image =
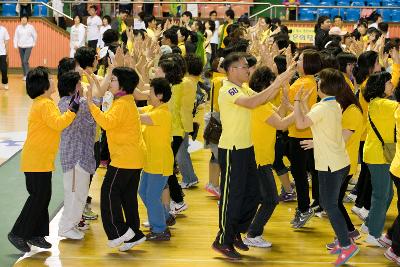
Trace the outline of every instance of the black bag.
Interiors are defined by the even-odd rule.
[[[396,127],[395,125],[394,132],[394,142],[392,143],[385,143],[382,137],[368,114],[369,121],[371,125],[372,128],[380,141],[382,145],[383,151],[384,156],[386,160],[389,164],[392,162],[396,152]]]
[[[222,131],[222,125],[217,119],[212,116],[213,111],[214,91],[214,85],[211,91],[211,110],[210,119],[204,131],[203,137],[206,143],[207,144],[211,143],[216,144],[218,144]]]

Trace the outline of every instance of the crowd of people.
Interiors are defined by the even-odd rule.
[[[172,239],[169,227],[176,223],[176,215],[189,208],[182,189],[194,187],[199,181],[188,152],[189,138],[196,139],[199,126],[192,120],[206,97],[211,103],[211,111],[205,115],[205,131],[215,130],[210,139],[210,132],[205,133],[205,145],[211,152],[207,190],[219,200],[219,229],[211,248],[233,261],[243,258],[237,250],[247,251],[251,247],[272,247],[271,243],[263,238],[263,230],[280,201],[298,201],[291,225],[294,229],[303,228],[315,215],[328,217],[336,239],[326,245],[331,254],[337,254],[336,266],[344,264],[360,250],[355,241],[361,238],[361,232],[367,234],[364,242],[371,246],[387,248],[384,256],[400,265],[400,228],[398,216],[389,230],[384,234],[386,214],[393,197],[393,182],[398,190],[400,185],[400,148],[396,129],[400,129],[399,90],[400,67],[399,38],[388,38],[388,26],[379,14],[373,14],[372,21],[360,19],[353,32],[345,32],[341,16],[335,17],[333,26],[329,17],[320,16],[315,26],[315,44],[299,47],[289,39],[289,29],[277,18],[262,17],[252,24],[248,17],[242,15],[236,22],[233,10],[227,9],[223,23],[219,23],[214,10],[207,21],[196,19],[186,10],[179,19],[170,17],[160,22],[153,15],[139,14],[133,26],[127,24],[128,11],[122,9],[115,20],[106,15],[100,20],[95,6],[90,6],[87,28],[81,26],[81,18],[77,15],[71,31],[71,55],[60,60],[56,85],[45,67],[35,68],[26,73],[26,91],[33,101],[28,120],[28,135],[22,151],[21,170],[25,173],[27,189],[30,195],[8,238],[15,247],[24,252],[30,252],[29,244],[45,248],[51,247],[44,237],[49,234],[48,204],[51,196],[51,179],[56,153],[60,151],[64,183],[64,209],[59,226],[59,236],[80,241],[88,227],[83,217],[91,179],[99,165],[107,168],[101,189],[101,217],[109,246],[125,251],[145,241],[164,241]],[[146,235],[141,231],[137,197],[138,192],[147,210],[150,233]],[[357,230],[342,202],[357,200],[352,210],[365,222]],[[346,191],[353,177],[358,177],[355,188],[348,197]],[[51,96],[57,89],[61,99],[57,106]],[[274,172],[280,181],[282,193],[278,192]],[[291,165],[287,167],[282,159],[286,156]],[[178,182],[179,172],[183,181]]]

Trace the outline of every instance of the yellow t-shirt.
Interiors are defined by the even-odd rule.
[[[313,75],[306,75],[302,77],[301,77],[294,82],[290,87],[288,96],[291,103],[294,104],[294,99],[298,91],[302,88],[304,89],[302,90],[312,90],[312,92],[309,98],[308,105],[309,109],[310,108],[317,102],[317,85],[315,79]],[[289,132],[289,137],[300,138],[312,138],[312,136],[311,129],[309,128],[301,130],[296,128],[295,124],[293,124],[288,128]]]
[[[179,47],[181,51],[181,54],[184,58],[186,55],[186,49],[185,44],[184,42],[180,42],[179,44],[178,42],[178,47]]]
[[[220,117],[222,125],[222,132],[219,143],[220,148],[232,150],[234,146],[237,149],[244,149],[253,146],[251,134],[251,110],[234,103],[240,96],[250,96],[254,94],[254,91],[238,86],[227,80],[225,80],[219,92],[218,102],[220,111]]]
[[[355,174],[357,170],[358,162],[359,148],[361,136],[364,128],[362,112],[356,105],[352,104],[353,105],[348,106],[346,110],[342,113],[342,128],[353,131],[353,133],[347,141],[346,144],[346,148],[348,155],[350,159],[350,170],[349,175]]]
[[[396,151],[395,156],[391,164],[390,168],[390,172],[397,177],[399,177],[400,179],[400,141],[399,143],[400,137],[400,109],[398,108],[397,108],[394,115],[395,119],[397,132],[397,136]]]
[[[170,176],[173,172],[173,163],[174,159],[171,144],[172,134],[171,136],[172,116],[168,108],[167,104],[163,104],[158,107],[148,106],[142,108],[142,113],[144,113],[150,117],[154,125],[142,125],[143,136],[147,150],[146,162],[143,170],[148,173],[155,174],[161,174],[164,176]]]
[[[130,94],[114,99],[113,103],[110,109],[103,113],[93,102],[89,106],[90,112],[95,120],[106,132],[109,148],[111,161],[110,165],[117,168],[130,169],[141,169],[144,167],[146,154],[146,147],[143,138],[138,110],[137,109],[133,95]]]
[[[307,115],[313,123],[311,127],[314,145],[314,149],[315,169],[321,171],[328,171],[329,168],[333,173],[351,164],[346,150],[342,132],[342,112],[338,103],[334,99],[329,101],[329,98],[323,98],[320,103],[315,104]]]
[[[275,156],[276,129],[270,125],[266,122],[275,112],[274,107],[271,103],[267,102],[267,103],[258,107],[252,111],[252,138],[254,146],[255,155],[256,163],[261,166],[269,165],[273,164]]]
[[[26,172],[49,172],[55,170],[54,162],[59,145],[62,130],[69,126],[77,115],[69,110],[62,115],[55,103],[52,99],[41,96],[34,98],[28,117],[28,128],[26,140],[22,149],[21,158],[21,171]]]
[[[368,113],[372,121],[375,125],[377,129],[382,137],[385,143],[394,143],[394,134],[395,120],[394,115],[396,110],[398,106],[397,102],[392,100],[380,98],[376,98],[371,100],[368,107]],[[373,130],[368,119],[367,130],[367,135],[366,140],[364,146],[364,152],[363,159],[365,163],[374,164],[390,164],[390,162],[386,162],[386,160],[383,154],[383,149],[382,144]]]
[[[355,93],[355,89],[354,85],[347,75],[346,73],[342,73],[344,77],[347,84],[348,84],[350,88],[353,92],[354,93]]]
[[[221,40],[221,44],[220,48],[225,48],[225,45],[223,41],[228,35],[227,30],[228,26],[233,24],[232,22],[227,24],[226,23],[226,27],[225,24],[222,24],[219,29],[219,33]]]
[[[223,81],[227,79],[226,76],[226,75],[222,76],[213,77],[212,81],[213,91],[213,111],[215,112],[219,112],[218,100],[219,92],[219,91],[223,84]]]

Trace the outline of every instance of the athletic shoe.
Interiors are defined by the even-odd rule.
[[[75,228],[72,229],[64,233],[59,233],[59,236],[64,237],[68,239],[76,240],[80,240],[84,238],[84,233],[79,230]]]
[[[392,240],[390,239],[389,238],[387,234],[382,234],[378,241],[380,241],[378,242],[384,246],[384,247],[388,248],[392,246]]]
[[[358,216],[359,216],[359,213],[360,211],[362,209],[356,206],[353,206],[351,209],[352,212]]]
[[[268,248],[272,246],[272,243],[268,242],[269,241],[264,240],[262,236],[258,236],[253,238],[247,236],[243,239],[243,243],[248,246],[255,247],[264,248]]]
[[[363,208],[360,209],[359,214],[359,218],[364,221],[365,221],[369,214],[369,210],[368,210],[363,207]]]
[[[85,222],[85,221],[82,217],[82,219],[76,227],[78,229],[82,231],[88,230],[89,228],[89,224]]]
[[[26,76],[23,76],[22,80],[25,81],[26,81]]]
[[[150,224],[149,221],[146,221],[142,223],[142,226],[146,228],[150,228]]]
[[[3,88],[6,90],[10,89],[9,88],[9,85],[7,84],[3,84]]]
[[[133,238],[127,241],[126,241],[120,246],[119,251],[123,252],[128,250],[135,246],[140,244],[146,241],[146,236],[140,231],[136,233]]]
[[[168,218],[167,217],[166,222],[167,226],[172,226],[176,224],[176,222],[175,215],[171,214],[170,214]]]
[[[357,197],[358,196],[351,193],[348,194],[344,196],[346,197],[343,198],[343,202],[346,203],[354,203]]]
[[[365,234],[369,234],[369,230],[365,223],[363,223],[360,228],[360,231]]]
[[[293,224],[293,228],[297,229],[302,227],[314,216],[314,212],[313,209],[309,208],[309,210],[303,213],[300,213],[298,220],[298,221]]]
[[[386,258],[398,264],[399,266],[400,264],[400,257],[396,255],[391,247],[390,247],[385,251],[384,255]]]
[[[188,189],[192,187],[193,187],[199,183],[199,181],[196,181],[188,183],[181,182],[180,185],[182,189]]]
[[[84,215],[82,215],[85,220],[96,220],[98,218],[98,214],[94,213],[91,208],[89,204],[86,204],[85,207],[83,214]]]
[[[231,260],[240,260],[242,259],[241,254],[240,254],[235,250],[233,246],[222,245],[220,244],[216,241],[214,241],[212,245],[212,247],[215,251],[220,253],[226,257]]]
[[[12,245],[22,252],[26,253],[31,251],[30,247],[26,241],[26,240],[13,234],[10,232],[8,235],[8,239]]]
[[[205,190],[211,194],[219,199],[220,197],[220,191],[219,187],[217,187],[209,183],[205,186]]]
[[[150,232],[150,233],[146,235],[146,241],[170,241],[171,235],[169,230],[167,228],[166,230],[160,233],[158,233]]]
[[[40,248],[46,249],[50,249],[52,246],[52,244],[46,241],[47,240],[43,237],[39,237],[41,236],[37,237],[32,237],[31,239],[27,240],[27,243]]]
[[[326,246],[327,250],[331,250],[330,254],[339,254],[341,252],[337,253],[336,253],[338,248],[340,249],[338,239],[336,238],[334,238],[334,241],[330,243],[326,244]],[[331,251],[333,250],[334,250],[336,251]]]
[[[295,211],[295,215],[294,217],[291,221],[290,223],[293,225],[293,224],[297,223],[300,215],[300,212],[297,207]]]
[[[170,213],[174,215],[176,215],[182,212],[188,208],[188,205],[184,202],[178,203],[174,203],[176,202],[171,201],[171,208]]]
[[[125,234],[115,239],[111,240],[108,241],[108,246],[112,248],[119,246],[122,243],[126,241],[130,240],[135,237],[135,235],[134,231],[130,228],[129,227]]]
[[[360,232],[356,229],[355,230],[348,233],[348,237],[352,239],[353,240],[357,240],[361,238],[361,236]]]
[[[290,193],[284,192],[282,192],[279,196],[279,201],[282,202],[289,202],[296,201],[297,195],[295,191],[294,191]]]
[[[243,242],[241,236],[241,234],[239,234],[235,237],[233,245],[238,249],[244,251],[248,251],[249,249],[249,247],[245,244]]]
[[[349,182],[349,184],[356,185],[358,181],[358,180],[353,177],[352,177]]]
[[[325,214],[326,216],[326,212],[319,206],[318,206],[312,210],[314,210],[314,215],[320,218],[322,218]]]
[[[385,247],[379,242],[379,238],[375,238],[375,237],[369,234],[368,234],[367,238],[365,240],[366,243],[371,246],[380,247]]]
[[[351,246],[346,247],[342,247],[341,250],[340,254],[335,262],[334,261],[335,266],[340,266],[344,264],[351,258],[357,254],[359,251],[359,247],[354,244],[349,245]]]
[[[351,184],[348,184],[346,192],[347,191],[352,191],[354,189],[355,185]]]

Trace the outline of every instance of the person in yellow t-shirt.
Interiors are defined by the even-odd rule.
[[[260,186],[260,192],[262,200],[255,216],[243,241],[247,246],[269,248],[272,244],[262,238],[263,230],[279,202],[279,197],[272,169],[274,161],[275,152],[276,130],[286,130],[288,126],[294,122],[294,118],[293,113],[283,119],[277,112],[275,107],[272,103],[268,102],[252,110],[251,123],[252,140],[254,145],[255,158],[257,166],[257,175]],[[256,69],[252,75],[249,84],[250,88],[256,92],[260,92],[269,87],[275,77],[271,75],[271,71],[267,66],[263,66]],[[285,115],[287,106],[284,104],[280,106],[280,113]],[[286,100],[282,103],[288,103]]]
[[[286,84],[293,75],[294,63],[270,85],[267,90],[257,93],[249,89],[242,87],[243,83],[248,82],[249,76],[249,67],[246,58],[247,54],[234,52],[229,54],[223,61],[223,66],[227,74],[228,79],[224,83],[220,90],[218,100],[220,111],[222,127],[222,133],[219,142],[219,149],[218,154],[221,171],[221,202],[219,206],[219,231],[215,240],[212,245],[213,249],[230,259],[239,260],[241,256],[232,245],[240,246],[243,250],[249,248],[241,242],[240,232],[248,228],[256,212],[259,202],[259,191],[256,173],[256,165],[251,130],[251,110],[274,98],[279,91],[281,84]],[[243,226],[242,230],[238,228],[239,221]],[[242,210],[249,210],[245,215]]]
[[[301,90],[296,94],[294,106],[295,120],[296,127],[300,129],[311,128],[312,132],[314,147],[315,167],[318,172],[320,196],[321,203],[328,215],[330,222],[335,233],[338,238],[338,244],[333,248],[338,252],[339,256],[334,263],[336,266],[344,264],[352,257],[358,253],[359,249],[351,240],[347,228],[345,219],[338,206],[341,185],[348,174],[350,169],[350,161],[345,146],[342,127],[342,113],[341,108],[335,97],[346,87],[346,83],[342,73],[334,69],[328,68],[319,72],[318,90],[318,94],[321,99],[319,103],[314,104],[310,111],[305,115],[301,105],[307,104],[310,91],[305,91]]]
[[[321,211],[319,207],[318,176],[314,166],[314,150],[306,150],[302,149],[300,142],[312,139],[313,136],[310,128],[298,129],[295,124],[288,127],[289,135],[289,158],[291,165],[291,172],[295,182],[297,197],[298,207],[292,224],[294,228],[299,228],[304,226],[313,216],[314,212],[310,205],[309,189],[307,171],[311,172],[312,180],[312,196],[314,200],[312,207]],[[314,75],[320,71],[322,67],[322,62],[319,53],[314,50],[307,49],[302,52],[297,63],[297,70],[300,76],[290,87],[289,94],[289,100],[293,105],[297,93],[302,89],[311,93],[308,100],[307,107],[309,110],[317,101],[317,84]]]
[[[149,241],[155,241],[170,240],[171,235],[166,223],[166,221],[170,215],[164,208],[161,201],[162,193],[170,175],[173,173],[173,155],[171,145],[172,134],[171,130],[172,126],[172,116],[167,104],[171,97],[172,92],[168,81],[164,78],[156,78],[150,81],[151,86],[149,100],[150,105],[139,109],[141,122],[142,122],[143,135],[147,150],[147,159],[141,177],[139,189],[139,194],[146,207],[151,231],[145,238]]]
[[[28,72],[26,82],[26,87],[27,93],[33,101],[28,118],[28,126],[27,137],[21,152],[21,171],[25,173],[26,186],[29,196],[20,214],[8,236],[8,240],[18,249],[23,252],[30,252],[30,244],[45,249],[51,248],[51,244],[44,237],[49,235],[49,223],[48,206],[50,201],[52,188],[51,183],[52,173],[55,169],[54,163],[60,141],[61,132],[72,123],[75,118],[79,108],[79,94],[76,94],[72,97],[67,111],[62,115],[51,97],[55,90],[55,86],[47,68],[43,67],[38,67]]]
[[[394,116],[395,112],[398,107],[398,102],[386,98],[393,94],[393,85],[391,81],[392,75],[386,72],[379,72],[369,76],[363,95],[368,104],[368,114],[367,135],[364,147],[364,151],[363,160],[368,166],[371,176],[372,191],[371,208],[366,222],[362,227],[368,227],[369,234],[365,241],[369,244],[375,246],[379,246],[379,240],[383,230],[387,211],[393,198],[393,183],[391,179],[389,170],[391,162],[388,162],[384,155],[382,142],[387,143],[395,143],[395,120]],[[378,135],[382,136],[379,139]]]
[[[146,149],[141,130],[141,124],[133,93],[139,81],[139,76],[133,69],[126,67],[117,67],[112,70],[111,82],[109,90],[114,96],[114,100],[111,107],[108,111],[103,113],[92,101],[92,91],[90,86],[87,93],[87,100],[90,111],[94,119],[106,132],[109,148],[111,160],[104,178],[101,190],[101,210],[103,226],[108,238],[108,246],[115,247],[121,245],[120,250],[125,251],[142,242],[145,241],[145,235],[139,230],[140,222],[138,210],[137,193],[140,177],[141,169],[144,167],[146,158]]]
[[[234,12],[232,9],[229,9],[225,11],[225,20],[224,24],[221,25],[218,30],[219,32],[219,47],[217,48],[225,48],[224,40],[228,35],[227,29],[230,24],[231,26],[234,22],[235,13]]]
[[[348,53],[342,52],[344,53],[339,53],[336,58],[339,64],[339,69],[344,75],[344,77],[351,90],[355,93],[355,88],[353,82],[354,79],[353,74],[353,69],[357,62],[357,58],[354,54]]]

